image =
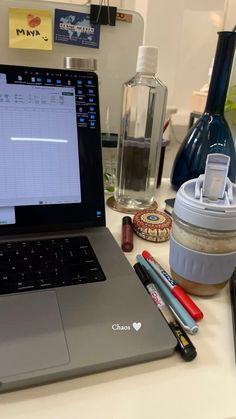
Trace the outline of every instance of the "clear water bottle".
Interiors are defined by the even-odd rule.
[[[167,89],[159,79],[155,76],[157,65],[157,55],[158,51],[156,47],[141,46],[139,47],[136,71],[136,75],[130,80],[124,83],[123,88],[122,110],[120,135],[118,143],[117,173],[114,196],[117,204],[125,209],[133,210],[145,208],[151,206],[154,202],[160,156],[162,141],[162,135],[164,120],[166,109]]]

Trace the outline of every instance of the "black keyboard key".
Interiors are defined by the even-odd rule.
[[[0,286],[2,286],[2,284],[5,284],[10,281],[11,277],[10,272],[8,271],[1,271],[0,274]]]
[[[82,235],[77,237],[29,241],[1,244],[0,247],[0,293],[20,292],[33,290],[88,283],[106,280],[104,275],[94,252],[87,238]]]
[[[40,278],[37,284],[39,286],[37,287],[42,289],[55,287],[56,285],[55,281],[53,281],[48,278],[47,278],[41,277],[43,278]]]
[[[17,291],[26,291],[33,290],[37,288],[37,286],[35,282],[35,281],[31,280],[33,281],[21,281],[17,282]]]

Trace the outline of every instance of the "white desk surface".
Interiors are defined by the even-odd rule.
[[[199,333],[191,339],[198,350],[198,357],[193,361],[188,363],[183,361],[177,353],[170,357],[156,361],[119,369],[84,377],[0,395],[0,419],[14,418],[25,419],[151,419],[223,419],[236,417],[236,371],[229,291],[228,286],[219,295],[208,298],[193,298],[204,313],[205,317],[199,324]],[[131,253],[126,254],[129,261],[134,264],[136,254],[141,252],[145,248],[158,258],[163,267],[168,271],[168,255],[169,243],[155,244],[143,240],[135,236],[134,241],[134,249]],[[121,219],[124,214],[107,209],[107,224],[117,240],[120,244]],[[169,186],[167,180],[163,180],[161,190],[158,195],[159,208],[163,208],[164,199],[174,195]]]

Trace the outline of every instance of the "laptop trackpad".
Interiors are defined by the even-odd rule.
[[[46,291],[37,293],[16,295],[1,297],[0,302],[0,343],[1,377],[3,377],[40,370],[65,364],[70,361],[57,300],[56,292],[52,291]]]

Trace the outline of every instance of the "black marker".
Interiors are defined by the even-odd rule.
[[[159,309],[164,318],[167,322],[169,326],[174,334],[178,342],[176,348],[180,353],[182,357],[185,361],[190,361],[194,359],[197,354],[196,349],[187,335],[181,326],[174,318],[172,313],[168,307],[163,301],[155,285],[151,280],[148,273],[144,267],[141,264],[137,263],[133,266],[137,275],[150,295],[151,295],[152,299]]]

